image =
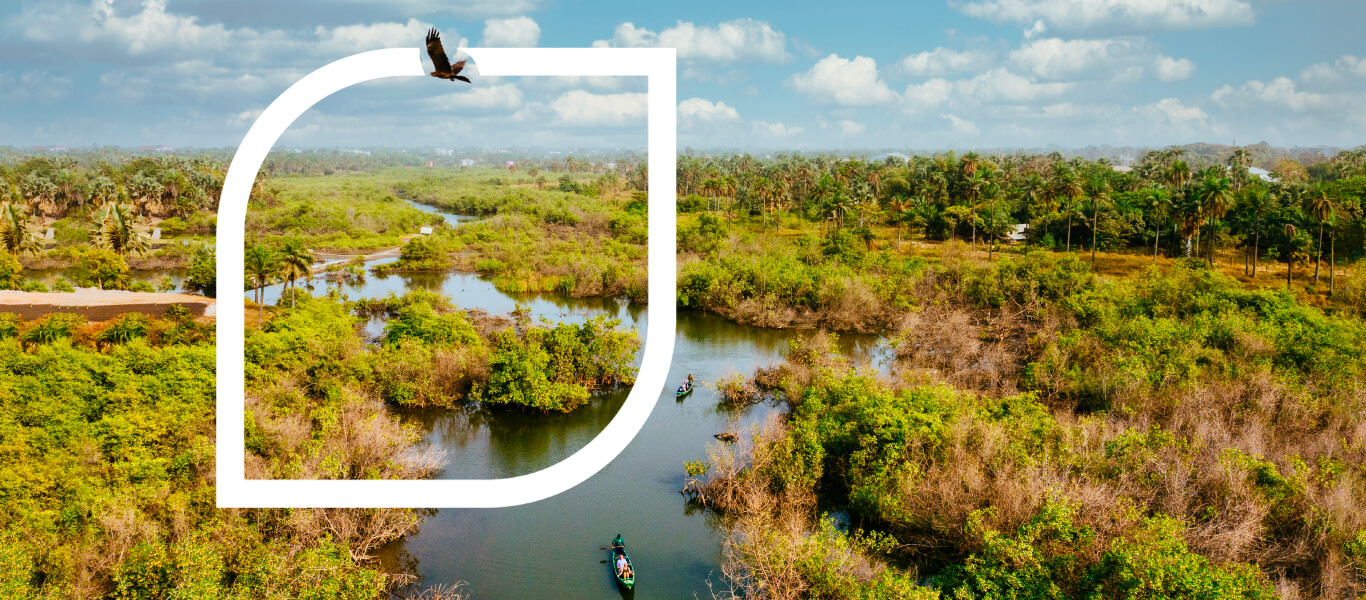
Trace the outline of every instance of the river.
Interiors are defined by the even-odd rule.
[[[442,509],[427,517],[417,533],[383,548],[378,557],[389,566],[408,565],[423,577],[417,587],[466,582],[464,589],[480,600],[542,598],[607,598],[620,593],[601,549],[618,533],[623,536],[638,575],[634,595],[643,598],[709,598],[708,578],[718,585],[722,533],[704,511],[690,510],[681,494],[684,462],[706,457],[708,445],[737,418],[741,429],[763,422],[775,409],[760,405],[735,416],[718,410],[711,383],[734,372],[749,374],[757,367],[777,362],[798,331],[765,329],[739,325],[710,314],[687,311],[678,314],[676,343],[668,381],[648,422],[627,449],[598,474],[563,494],[530,505],[500,509]],[[440,478],[509,477],[549,466],[578,450],[601,430],[625,400],[625,389],[598,395],[592,403],[570,414],[541,415],[468,409],[399,411],[404,418],[425,430],[425,442],[447,450],[447,465]],[[351,298],[383,296],[418,287],[443,292],[458,306],[507,315],[519,303],[529,308],[534,318],[577,321],[605,313],[644,330],[647,308],[618,299],[575,298],[554,294],[507,294],[473,273],[373,276],[357,283],[316,283],[312,293],[323,294],[330,285]],[[843,336],[840,343],[847,355],[873,366],[885,356],[886,348],[875,336]],[[691,373],[700,384],[694,393],[678,401],[672,389]],[[382,331],[383,321],[376,318],[365,326],[373,337]],[[266,300],[273,303],[282,289],[277,285],[266,289]],[[455,226],[469,218],[444,215]]]

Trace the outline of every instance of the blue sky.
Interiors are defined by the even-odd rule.
[[[427,26],[439,26],[450,50],[456,45],[571,47],[665,45],[680,48],[679,145],[697,148],[912,149],[1122,145],[1160,146],[1190,142],[1355,146],[1366,143],[1366,51],[1358,33],[1366,11],[1361,0],[928,0],[888,3],[689,2],[676,4],[569,0],[382,1],[23,0],[0,7],[0,145],[233,146],[268,102],[300,76],[339,57],[381,47],[420,46]],[[331,97],[298,122],[280,143],[299,146],[571,146],[644,147],[644,82],[628,79],[599,80],[480,78],[471,87],[430,79],[377,82]]]

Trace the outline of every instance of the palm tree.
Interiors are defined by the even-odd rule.
[[[150,241],[147,235],[136,230],[134,226],[133,207],[127,204],[107,204],[98,211],[95,220],[95,227],[92,236],[98,246],[109,249],[122,256],[129,254],[142,254],[150,249]]]
[[[875,195],[881,195],[882,171],[879,167],[874,167],[869,169],[866,175],[866,179],[869,185],[871,185]]]
[[[961,157],[961,167],[964,178],[971,178],[977,171],[982,158],[972,150]]]
[[[278,270],[278,259],[274,252],[268,247],[258,245],[247,249],[244,255],[244,266],[248,275],[254,283],[254,298],[258,305],[258,325],[263,319],[263,310],[264,290]]]
[[[910,201],[903,196],[895,196],[888,202],[888,206],[891,210],[892,220],[896,223],[898,236],[897,239],[898,245],[902,238],[902,231],[906,211],[911,207]]]
[[[1064,208],[1068,215],[1067,240],[1066,248],[1070,253],[1070,237],[1077,199],[1084,195],[1084,190],[1082,184],[1071,170],[1064,169],[1059,174],[1056,180],[1057,197],[1066,198],[1067,202]]]
[[[1245,148],[1238,148],[1227,158],[1227,164],[1232,174],[1235,191],[1241,191],[1246,182],[1248,172],[1247,169],[1250,165],[1252,161],[1252,154]]]
[[[1153,265],[1157,263],[1162,218],[1166,215],[1170,202],[1166,192],[1158,187],[1154,186],[1147,189],[1146,196],[1149,210],[1154,219],[1154,244]]]
[[[1315,285],[1318,281],[1322,252],[1322,241],[1324,224],[1333,211],[1333,204],[1325,188],[1320,184],[1307,192],[1305,203],[1306,210],[1317,220],[1319,230],[1317,238],[1314,277]]]
[[[1269,193],[1259,189],[1246,196],[1245,200],[1240,202],[1240,206],[1254,235],[1254,243],[1251,248],[1251,255],[1250,259],[1251,267],[1250,276],[1256,277],[1260,240],[1260,231],[1262,227],[1262,219],[1270,204],[1271,198]]]
[[[119,197],[119,187],[110,177],[101,176],[96,178],[91,184],[90,201],[97,207],[101,207],[109,203],[117,201]]]
[[[720,206],[716,199],[720,189],[720,181],[715,178],[708,178],[701,183],[701,191],[710,197],[712,201],[709,205],[708,210],[715,210],[712,205]]]
[[[1297,227],[1292,223],[1286,223],[1284,226],[1284,232],[1287,239],[1286,247],[1287,275],[1287,289],[1291,284],[1294,254],[1294,241],[1297,234]]]
[[[0,202],[0,247],[9,253],[16,255],[24,253],[36,254],[42,249],[42,240],[37,234],[29,230],[27,226],[28,220],[27,212],[21,204],[13,202]]]
[[[154,207],[159,207],[163,190],[162,182],[139,173],[129,178],[126,188],[130,198],[140,211],[144,217],[150,216]]]
[[[56,185],[47,177],[35,171],[30,173],[19,181],[19,190],[22,196],[26,199],[28,212],[37,217],[52,216],[56,213],[55,197],[56,193]]]
[[[309,275],[311,267],[314,261],[312,252],[304,248],[302,242],[297,238],[291,238],[284,242],[279,251],[279,263],[281,276],[287,281],[290,291],[291,309],[295,308],[296,284],[296,279]]]
[[[55,186],[54,195],[54,204],[61,215],[70,214],[72,210],[82,207],[87,199],[86,187],[82,182],[80,177],[69,169],[63,169],[58,171],[53,180]]]
[[[1186,162],[1181,160],[1176,160],[1171,165],[1163,174],[1164,183],[1166,183],[1173,192],[1185,186],[1191,180],[1191,172]]]
[[[996,219],[996,212],[997,200],[1000,194],[1000,188],[997,184],[988,183],[985,187],[983,191],[990,200],[989,211],[989,218],[986,224],[987,234],[986,242],[988,246],[988,259],[992,261],[993,257],[994,245],[998,235],[1002,232],[998,230]]]
[[[1091,258],[1092,268],[1094,269],[1096,261],[1096,247],[1098,236],[1098,214],[1101,204],[1108,203],[1109,197],[1109,185],[1108,181],[1101,178],[1095,178],[1089,181],[1089,188],[1088,192],[1092,200],[1092,204],[1093,212],[1091,222],[1091,227],[1093,235],[1091,250]]]
[[[1331,298],[1335,293],[1335,249],[1336,227],[1336,215],[1334,210],[1330,215],[1331,222],[1330,227],[1330,287],[1329,294]]]
[[[1206,252],[1211,265],[1215,264],[1214,255],[1214,248],[1216,237],[1217,219],[1223,216],[1231,208],[1233,200],[1229,178],[1209,175],[1202,181],[1201,192],[1204,206],[1208,213],[1208,217],[1205,221],[1209,224],[1210,230],[1209,240],[1206,245]]]
[[[984,187],[987,183],[986,178],[978,170],[975,162],[969,162],[967,154],[964,158],[964,172],[968,173],[970,165],[972,173],[966,177],[964,183],[964,190],[968,200],[968,207],[971,212],[972,238],[972,247],[975,251],[976,238],[976,215],[977,205]]]

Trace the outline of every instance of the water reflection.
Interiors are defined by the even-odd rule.
[[[442,509],[426,519],[417,533],[383,548],[377,558],[389,568],[413,567],[422,579],[407,592],[434,585],[467,581],[465,591],[480,599],[635,597],[688,599],[710,597],[708,580],[718,583],[722,533],[713,516],[687,503],[681,494],[684,462],[706,457],[714,435],[733,426],[744,432],[765,422],[780,409],[761,404],[736,413],[719,409],[712,383],[732,373],[747,374],[781,360],[790,342],[810,331],[763,329],[736,324],[712,314],[682,311],[678,315],[675,351],[666,384],[650,417],[635,440],[603,470],[567,492],[533,504],[494,510]],[[541,415],[502,410],[485,412],[474,408],[401,410],[403,418],[422,427],[424,443],[447,450],[449,464],[439,478],[496,478],[531,472],[558,462],[591,440],[615,414],[627,395],[626,389],[602,394],[574,413]],[[449,295],[458,306],[507,315],[519,302],[529,308],[534,317],[578,322],[603,313],[644,329],[648,309],[619,299],[574,299],[552,294],[504,294],[472,273],[371,276],[356,284],[330,284],[351,298],[381,296],[419,287]],[[624,535],[638,577],[636,590],[623,593],[600,551],[616,533]],[[857,364],[884,368],[888,349],[876,336],[841,335],[838,347]],[[676,399],[673,389],[691,373],[700,385],[683,400]],[[365,324],[372,334],[382,328],[382,319]],[[267,289],[268,302],[279,296],[279,285]],[[326,285],[316,284],[311,294],[326,294]]]

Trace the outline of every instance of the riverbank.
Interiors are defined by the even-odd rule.
[[[0,312],[13,313],[26,320],[36,319],[46,314],[61,312],[78,314],[92,321],[105,321],[125,313],[140,313],[159,319],[173,306],[181,306],[189,310],[194,317],[214,317],[216,313],[216,300],[207,297],[187,294],[135,292],[86,288],[78,288],[72,293],[55,293],[0,291]]]

